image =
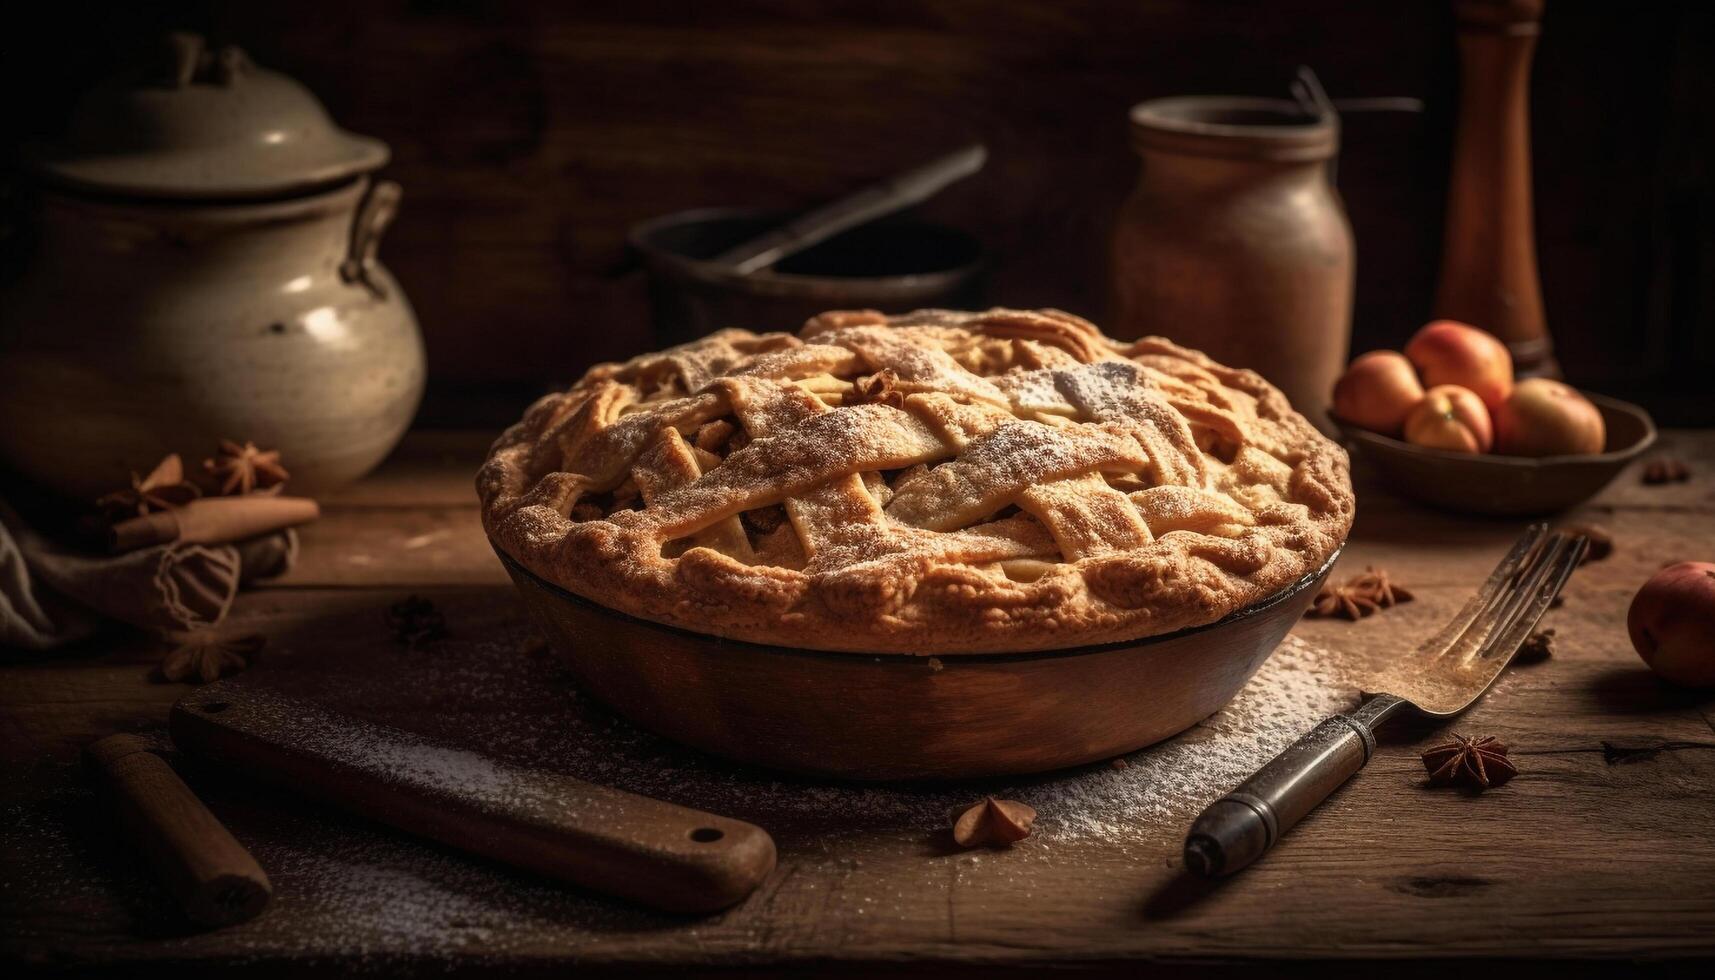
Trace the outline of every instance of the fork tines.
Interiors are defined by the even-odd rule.
[[[1587,538],[1556,533],[1549,535],[1545,524],[1529,526],[1475,594],[1448,623],[1419,648],[1419,653],[1437,656],[1457,656],[1461,659],[1512,655],[1554,599],[1587,550]]]
[[[1477,655],[1487,658],[1512,656],[1530,633],[1583,559],[1589,547],[1588,539],[1582,535],[1571,536],[1556,531],[1534,550],[1530,558],[1509,589],[1494,627],[1489,633],[1490,639],[1477,651]]]

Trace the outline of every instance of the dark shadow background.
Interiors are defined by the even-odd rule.
[[[988,170],[923,207],[924,215],[977,232],[997,258],[989,299],[1009,305],[1050,305],[1101,317],[1108,224],[1136,176],[1125,111],[1142,98],[1191,93],[1284,94],[1295,65],[1313,65],[1334,97],[1419,96],[1425,113],[1349,115],[1339,179],[1359,247],[1354,350],[1398,345],[1428,316],[1438,257],[1456,75],[1451,9],[1444,0],[1219,2],[1196,0],[1061,0],[1051,3],[914,0],[668,2],[511,0],[298,0],[244,3],[40,4],[27,31],[15,22],[3,60],[15,135],[51,134],[77,94],[114,55],[161,28],[184,27],[244,46],[259,63],[290,73],[314,89],[343,126],[390,142],[405,204],[382,253],[412,298],[427,337],[432,381],[422,424],[499,426],[533,395],[594,363],[652,347],[642,277],[628,266],[623,234],[630,224],[677,208],[729,204],[808,206],[977,137],[992,149]],[[1710,136],[1715,123],[1715,6],[1698,1],[1549,0],[1532,83],[1538,241],[1549,323],[1571,380],[1646,403],[1664,424],[1715,424],[1715,190],[1711,187]]]

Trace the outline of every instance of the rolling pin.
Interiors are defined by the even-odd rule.
[[[775,866],[776,850],[772,838],[756,825],[551,773],[508,765],[478,754],[435,744],[405,731],[338,714],[313,703],[238,683],[217,683],[201,688],[173,706],[168,726],[178,748],[203,759],[266,779],[399,829],[520,868],[670,912],[709,913],[734,905],[755,890]]]
[[[249,853],[214,816],[144,738],[121,733],[88,745],[84,754],[86,765],[114,804],[122,830],[193,922],[215,928],[247,920],[262,912],[273,892],[268,877]]]
[[[110,551],[116,554],[167,543],[206,544],[236,542],[314,521],[321,515],[317,501],[307,498],[251,494],[246,496],[196,499],[183,505],[121,521],[106,531],[106,543]]]

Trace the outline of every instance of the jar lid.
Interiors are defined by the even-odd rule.
[[[1285,100],[1236,96],[1188,96],[1157,99],[1136,104],[1130,113],[1133,142],[1137,148],[1196,156],[1292,162],[1325,160],[1333,156],[1339,144],[1339,121],[1334,115],[1312,115],[1297,103]]]
[[[272,197],[296,193],[339,182],[382,167],[390,155],[384,142],[340,130],[314,95],[288,76],[254,66],[240,49],[230,46],[211,50],[199,35],[169,34],[155,63],[139,74],[106,81],[84,97],[74,111],[62,142],[32,147],[25,157],[38,177],[78,190],[147,198],[204,199]]]

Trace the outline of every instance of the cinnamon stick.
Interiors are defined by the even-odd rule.
[[[121,734],[97,741],[85,749],[85,762],[112,799],[121,828],[192,921],[215,928],[247,920],[260,913],[271,897],[271,883],[257,862],[143,738]]]
[[[251,494],[237,497],[199,498],[180,506],[115,523],[108,535],[109,548],[114,553],[123,553],[145,547],[176,542],[212,544],[243,540],[313,521],[319,517],[319,505],[311,498]]]

